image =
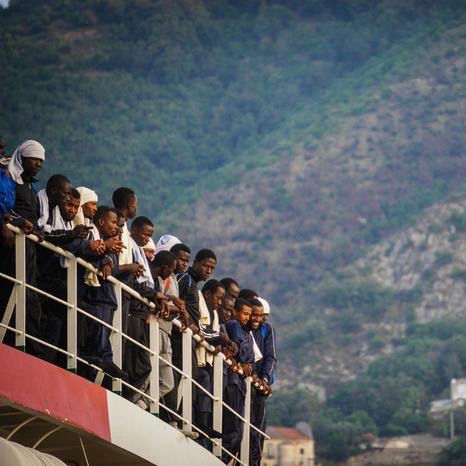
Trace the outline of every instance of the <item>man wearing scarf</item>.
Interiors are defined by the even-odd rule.
[[[31,233],[35,231],[38,219],[37,210],[38,204],[36,191],[34,187],[35,177],[40,171],[45,159],[45,149],[38,141],[28,140],[18,146],[11,157],[1,157],[0,162],[0,228],[2,233],[0,243],[0,272],[13,277],[15,276],[15,262],[14,235],[6,226],[7,221],[21,228],[26,233]],[[41,308],[36,291],[26,288],[26,333],[34,337],[40,337],[40,328]],[[36,244],[31,241],[26,241],[26,280],[29,285],[36,286],[38,273],[37,264]],[[0,317],[3,321],[7,317],[5,312],[13,287],[13,283],[0,277]],[[27,340],[27,349],[31,354],[42,355],[42,349],[35,341]],[[6,342],[14,345],[14,336],[6,334]]]
[[[74,226],[82,224],[90,226],[93,218],[97,210],[98,197],[96,192],[86,187],[78,187],[77,189],[80,194],[80,206],[76,215],[72,222]]]

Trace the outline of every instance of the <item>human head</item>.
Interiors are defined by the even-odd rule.
[[[235,300],[233,312],[233,318],[239,321],[243,326],[247,326],[249,321],[252,310],[252,308],[249,302],[241,298]]]
[[[191,255],[191,250],[186,244],[182,243],[178,243],[173,246],[170,250],[175,256],[177,259],[177,265],[174,273],[183,273],[187,271]]]
[[[145,246],[143,246],[144,253],[147,259],[151,262],[152,262],[155,256],[155,244],[152,238],[151,237]]]
[[[225,295],[222,304],[218,310],[219,318],[221,322],[221,323],[225,323],[229,320],[231,319],[233,313],[234,307],[234,298],[226,294]]]
[[[73,220],[78,212],[80,205],[80,194],[78,190],[74,188],[71,189],[70,197],[62,203],[59,204],[60,214],[61,212],[62,217],[65,221],[69,221]]]
[[[98,197],[96,192],[86,187],[78,187],[77,189],[81,195],[81,206],[83,214],[85,218],[92,219],[97,211],[97,207]]]
[[[152,236],[154,232],[154,226],[151,220],[144,216],[136,217],[132,223],[130,231],[131,233],[131,237],[133,238],[137,245],[142,247],[146,245]]]
[[[244,299],[248,301],[251,301],[252,299],[256,299],[258,298],[258,294],[253,290],[249,289],[241,289],[238,297]]]
[[[164,280],[171,276],[175,270],[176,264],[176,257],[169,251],[159,251],[155,256],[153,262],[152,262],[155,269],[158,269],[158,275]]]
[[[156,245],[155,250],[157,254],[160,251],[165,250],[170,251],[172,247],[176,244],[181,243],[181,241],[175,236],[168,234],[163,234],[156,243]]]
[[[116,211],[112,208],[108,206],[99,206],[95,215],[93,221],[103,239],[106,239],[117,235],[117,216]]]
[[[202,292],[204,297],[205,302],[209,311],[217,310],[221,306],[223,298],[225,297],[225,289],[223,284],[217,280],[211,279],[206,282],[202,288]]]
[[[261,303],[263,307],[264,311],[263,312],[263,322],[266,322],[268,319],[270,315],[270,305],[268,302],[268,301],[261,297],[258,297],[258,299]]]
[[[240,288],[238,282],[234,279],[230,277],[226,277],[220,280],[223,284],[225,286],[226,294],[230,296],[234,299],[238,298],[240,290]]]
[[[23,177],[29,179],[36,176],[42,168],[45,158],[45,149],[40,143],[34,140],[27,140],[17,147],[11,157],[6,163],[8,163],[8,171],[14,181],[19,184],[23,184]]]
[[[213,273],[215,269],[217,263],[217,259],[215,254],[212,250],[208,249],[201,249],[196,255],[192,265],[193,270],[201,276],[201,281],[207,281]]]
[[[72,186],[70,180],[66,176],[59,174],[53,174],[48,180],[46,186],[46,190],[47,196],[52,203],[59,206],[64,204],[71,196]]]
[[[137,212],[138,204],[137,197],[134,191],[129,188],[125,187],[119,187],[113,192],[112,197],[112,201],[116,210],[122,214],[126,219],[135,217]]]
[[[254,330],[258,329],[261,325],[263,321],[263,315],[264,309],[262,304],[258,299],[254,299],[250,301],[252,310],[250,318],[249,325],[252,330]]]

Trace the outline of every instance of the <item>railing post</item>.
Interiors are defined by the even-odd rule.
[[[116,284],[114,284],[117,302],[117,308],[114,314],[113,319],[113,326],[118,330],[112,331],[111,338],[112,347],[113,355],[113,360],[116,365],[120,368],[122,368],[122,334],[121,336],[122,328],[122,290],[121,283],[119,282]],[[122,386],[121,379],[113,379],[112,386],[113,392],[120,394],[122,393]]]
[[[76,360],[77,352],[77,262],[75,257],[69,259],[69,266],[67,269],[67,300],[68,304],[67,311],[67,351],[73,355],[67,355],[67,369],[73,372],[76,372],[77,366],[77,358]]]
[[[184,426],[183,431],[192,432],[192,392],[193,388],[192,383],[192,333],[190,329],[186,329],[182,334],[182,369],[185,375],[183,375],[181,380],[182,394],[182,415],[184,419]]]
[[[214,398],[213,405],[213,429],[222,433],[223,409],[222,403],[223,397],[223,377],[224,359],[223,354],[219,353],[214,356],[213,373],[213,394]],[[214,445],[213,450],[214,455],[218,457],[222,456],[221,445],[222,447],[221,439],[217,439],[218,445]]]
[[[16,279],[20,281],[20,284],[16,283],[15,285],[16,301],[15,326],[17,330],[21,332],[16,334],[15,346],[19,349],[24,351],[26,346],[26,339],[25,335],[26,329],[26,285],[25,287],[26,279],[26,239],[24,233],[20,232],[19,234],[16,234],[15,243],[16,248],[15,253]]]
[[[251,401],[251,377],[247,377],[245,381],[246,383],[246,393],[245,402],[244,417],[246,421],[243,427],[243,435],[242,439],[241,446],[240,458],[243,463],[249,464],[249,457],[250,449],[249,451],[250,443],[250,423]]]
[[[155,315],[150,314],[149,333],[150,349],[154,354],[150,353],[151,370],[149,388],[149,394],[155,401],[150,401],[149,407],[150,413],[159,416],[160,406],[159,402],[160,396],[160,386],[159,382],[160,366],[159,352],[160,348],[160,333],[158,320]]]

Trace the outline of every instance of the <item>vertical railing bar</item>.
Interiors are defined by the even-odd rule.
[[[223,377],[224,359],[220,353],[219,353],[214,356],[213,371],[213,394],[214,398],[213,403],[213,429],[222,433],[223,409],[222,403],[223,399]],[[221,439],[217,439],[218,445],[214,445],[213,450],[214,455],[218,457],[222,457],[222,444]]]
[[[16,279],[22,283],[15,285],[16,297],[16,304],[15,327],[22,333],[16,334],[15,345],[20,350],[25,350],[26,342],[25,334],[26,330],[26,289],[25,285],[26,279],[26,242],[25,235],[21,232],[16,235],[15,242],[16,247],[15,254]]]
[[[1,323],[5,325],[9,326],[11,318],[12,315],[14,310],[16,297],[16,285],[14,285],[12,289],[8,303]],[[2,343],[6,333],[7,329],[4,327],[0,327],[0,343]]]
[[[67,369],[76,373],[77,367],[77,263],[75,258],[72,259],[69,259],[69,266],[67,270],[67,301],[69,304],[67,308],[67,351],[73,355],[67,357]]]
[[[112,326],[117,330],[111,332],[111,340],[113,355],[113,362],[120,368],[122,368],[122,338],[121,334],[122,330],[122,288],[120,282],[114,284],[117,302],[117,308],[114,313]],[[115,377],[112,382],[112,391],[118,394],[122,394],[122,386],[121,379]]]
[[[245,421],[243,428],[243,436],[241,446],[240,458],[243,463],[249,464],[249,458],[250,450],[249,452],[250,442],[250,424],[251,402],[251,392],[252,394],[251,385],[251,377],[247,377],[245,380],[246,386],[246,391],[245,404],[244,415]]]
[[[160,406],[159,402],[160,398],[160,386],[159,382],[160,366],[159,356],[160,348],[160,333],[158,319],[152,312],[150,315],[149,330],[150,348],[153,353],[150,353],[150,360],[152,369],[150,374],[149,391],[149,395],[152,399],[150,402],[149,412],[159,417],[160,410]]]
[[[191,380],[192,380],[192,332],[188,329],[182,333],[182,366],[183,372],[189,376],[189,378],[183,375],[180,382],[182,386],[182,415],[185,420],[183,431],[192,432],[192,392],[193,388]]]

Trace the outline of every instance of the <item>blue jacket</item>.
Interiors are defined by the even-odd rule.
[[[8,172],[4,169],[0,169],[0,215],[2,218],[8,213],[12,210],[15,204],[16,196],[16,184],[14,180],[9,176]]]
[[[256,330],[252,330],[253,336],[263,356],[259,361],[255,362],[254,369],[258,376],[264,379],[269,383],[273,383],[273,374],[277,363],[277,359],[275,335],[273,328],[269,323],[262,323],[260,327]]]
[[[226,322],[225,327],[229,338],[237,344],[239,351],[236,357],[237,361],[241,363],[245,363],[254,364],[254,345],[252,336],[248,328],[241,325],[239,321],[235,319],[232,319]],[[245,382],[238,374],[232,371],[228,371],[227,383],[230,384],[238,385],[239,389],[244,394],[246,389]]]

